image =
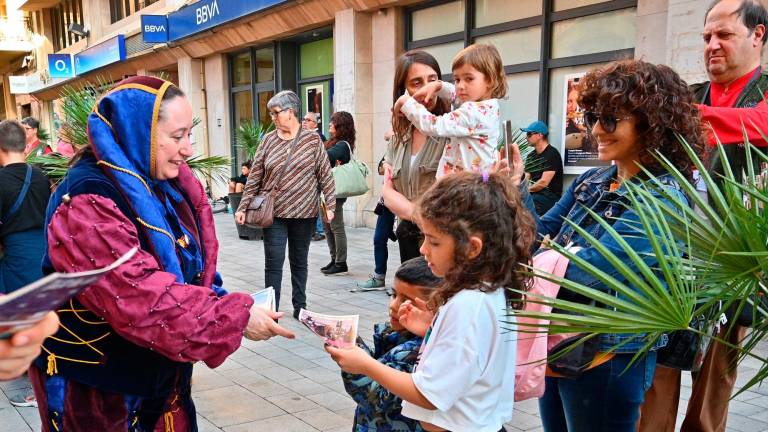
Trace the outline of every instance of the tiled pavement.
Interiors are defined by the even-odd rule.
[[[244,341],[243,345],[222,365],[213,371],[202,364],[196,366],[193,387],[201,431],[255,431],[306,432],[313,431],[350,432],[355,403],[344,392],[337,366],[323,350],[321,341],[289,317],[280,322],[298,334],[296,340],[274,339],[264,342]],[[385,321],[388,298],[383,292],[351,293],[356,281],[364,279],[372,269],[372,229],[348,229],[350,275],[329,277],[322,275],[318,269],[329,261],[326,242],[313,242],[310,253],[310,274],[308,286],[308,304],[310,309],[329,314],[360,314],[359,334],[370,341],[373,323]],[[230,215],[219,214],[216,219],[221,247],[219,267],[229,290],[255,291],[263,284],[263,251],[261,242],[238,240]],[[741,394],[730,404],[728,431],[768,431],[768,388],[763,387]],[[0,432],[23,432],[40,429],[36,408],[12,408],[7,399],[25,391],[26,382],[22,380],[0,383]],[[514,419],[506,428],[510,431],[542,431],[535,400],[516,404]],[[743,384],[753,373],[759,362],[750,359],[740,367],[739,384]],[[389,283],[398,263],[397,243],[390,243]],[[685,373],[679,412],[683,414],[690,389],[690,375]],[[285,294],[282,300],[283,309],[290,312],[288,264],[287,260],[283,287]],[[768,350],[763,344],[760,350],[764,356]]]

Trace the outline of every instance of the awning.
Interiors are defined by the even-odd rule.
[[[60,0],[27,0],[22,2],[21,7],[20,5],[18,9],[29,12],[33,12],[41,9],[54,7],[62,1]]]

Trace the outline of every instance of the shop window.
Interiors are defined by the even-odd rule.
[[[109,0],[110,10],[111,22],[114,23],[137,12],[146,7],[158,1],[159,0]]]
[[[452,74],[452,61],[455,56],[464,46],[463,42],[459,41],[438,45],[421,48],[422,50],[431,54],[438,62],[442,74]]]
[[[262,83],[274,81],[275,77],[274,56],[274,51],[273,47],[269,47],[265,48],[257,49],[255,53],[256,73],[256,79],[257,83]]]
[[[554,0],[554,5],[553,10],[558,11],[580,7],[585,6],[601,3],[605,2],[607,0]]]
[[[412,40],[420,40],[463,31],[465,24],[465,5],[464,1],[456,1],[448,3],[442,4],[436,6],[415,10],[411,16],[411,32]],[[506,6],[504,7],[508,9],[513,9]]]
[[[269,125],[272,121],[271,117],[267,108],[267,104],[270,99],[274,96],[274,91],[267,91],[258,93],[258,104],[259,122],[263,125]]]
[[[514,7],[510,7],[509,0],[477,0],[475,6],[475,28],[483,27],[520,19],[538,16],[542,14],[542,5],[541,0],[516,0]]]
[[[251,75],[250,52],[235,55],[232,59],[232,86],[235,87],[243,85],[247,85],[251,83]]]
[[[300,45],[300,77],[302,80],[314,77],[324,76],[333,74],[334,67],[333,60],[333,38],[328,38]]]
[[[632,8],[572,19],[554,23],[552,31],[552,58],[568,57],[600,52],[617,50],[634,47],[635,41],[635,23],[636,9]]]
[[[541,26],[536,26],[500,33],[475,38],[475,43],[492,44],[498,49],[503,60],[504,64],[514,64],[532,62],[538,61],[540,57],[541,43]]]
[[[247,90],[234,93],[233,98],[233,109],[234,127],[232,132],[233,136],[237,136],[237,129],[242,123],[250,121],[254,118],[253,111],[253,103],[251,91]],[[235,155],[233,162],[235,167],[241,163],[244,162],[245,154],[244,150],[239,147],[235,147],[233,154]]]
[[[54,51],[59,51],[66,48],[82,39],[82,37],[68,31],[69,25],[73,23],[84,24],[82,3],[81,0],[66,0],[61,2],[50,10],[52,40]]]
[[[514,128],[524,127],[538,119],[539,73],[537,72],[526,72],[509,75],[507,78],[508,89],[507,98],[499,100],[501,112],[501,117],[502,121],[510,120]]]

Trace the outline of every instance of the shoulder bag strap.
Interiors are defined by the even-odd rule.
[[[287,167],[290,165],[293,155],[300,139],[303,134],[301,128],[297,133],[294,139],[289,150],[288,155],[285,162],[282,166],[280,171],[268,192],[270,192],[277,188],[283,177]]]
[[[31,182],[32,166],[27,165],[25,180],[23,185],[16,200],[13,205],[9,211],[2,219],[1,223],[5,223],[10,220],[19,209],[25,198],[29,189]]]

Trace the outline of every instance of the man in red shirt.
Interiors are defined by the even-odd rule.
[[[740,173],[746,166],[743,126],[751,143],[764,151],[768,146],[763,134],[768,135],[768,106],[764,100],[768,89],[768,74],[761,69],[761,52],[767,37],[768,11],[756,0],[720,0],[713,3],[705,15],[704,35],[704,62],[711,81],[691,86],[698,100],[703,123],[710,131],[707,153],[710,172],[722,172],[723,166],[715,147],[719,139],[734,173]],[[693,374],[693,388],[681,432],[725,432],[729,400],[736,381],[736,368],[731,368],[738,353],[719,343],[713,343],[707,354],[701,370]],[[657,366],[653,385],[646,394],[639,427],[639,432],[674,432],[680,390],[681,371]],[[719,336],[734,344],[744,337],[745,327],[736,326],[726,335],[727,325]]]

